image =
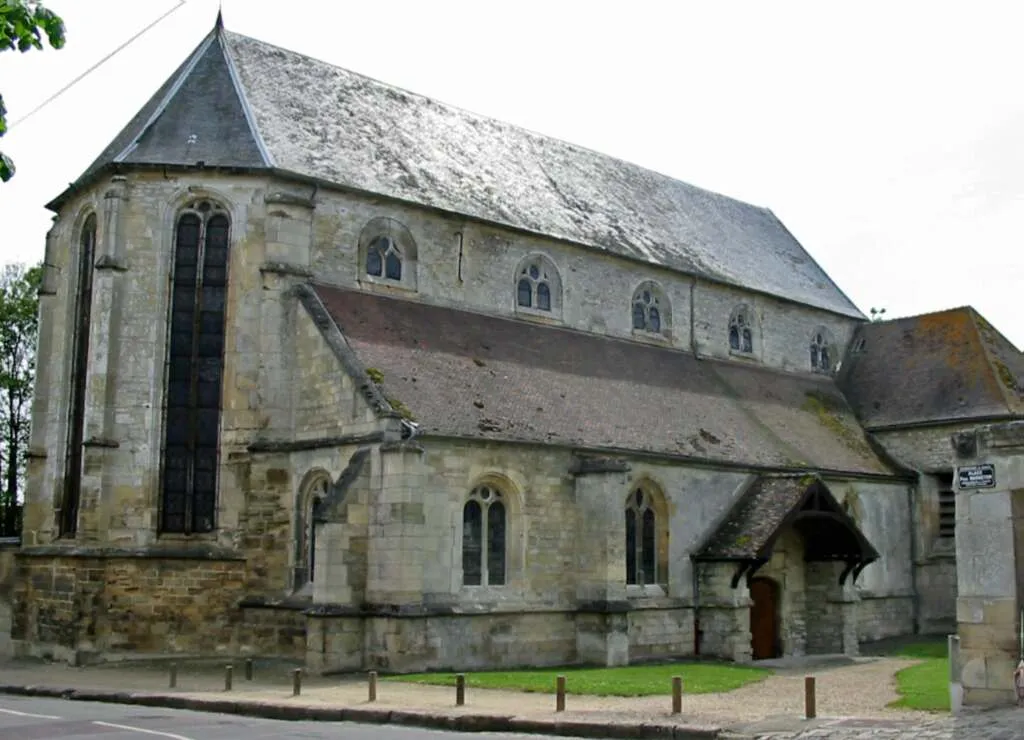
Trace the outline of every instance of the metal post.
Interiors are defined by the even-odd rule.
[[[228,664],[225,668],[225,680],[224,691],[231,691],[233,682],[233,666]]]
[[[301,694],[302,676],[302,669],[297,668],[292,670],[293,684],[293,696],[298,696]]]
[[[456,674],[456,706],[463,706],[465,702],[465,678],[464,674]]]
[[[814,719],[816,716],[815,676],[805,676],[805,719]]]
[[[374,702],[377,700],[377,671],[369,671],[368,688],[368,702]]]
[[[253,659],[246,659],[245,664],[245,679],[248,681],[252,681],[254,672],[254,663]]]
[[[171,688],[176,688],[177,684],[177,663],[173,661],[170,665],[169,686]]]
[[[680,714],[682,706],[682,698],[683,682],[681,676],[674,676],[672,679],[672,714]]]
[[[564,675],[559,675],[556,679],[556,712],[561,712],[565,711],[565,690],[566,680]]]

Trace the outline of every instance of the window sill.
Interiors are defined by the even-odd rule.
[[[414,293],[418,292],[413,280],[403,280],[399,281],[376,277],[363,274],[357,279],[357,283],[360,287],[391,292],[390,291],[409,293]]]
[[[545,311],[517,306],[515,312],[517,317],[546,324],[559,325],[562,323],[560,314],[553,311]]]
[[[747,352],[730,348],[729,353],[730,356],[742,360],[752,362],[757,362],[758,358],[753,351]]]
[[[667,596],[667,592],[664,586],[660,585],[651,584],[649,585],[627,585],[626,590],[626,596],[631,599],[654,598],[658,598]]]
[[[638,340],[652,343],[663,344],[671,343],[672,338],[670,331],[660,332],[652,332],[635,328],[631,330],[633,338]]]

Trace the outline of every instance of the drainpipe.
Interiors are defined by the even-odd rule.
[[[700,597],[698,570],[698,565],[697,561],[691,559],[692,575],[692,590],[694,642],[693,649],[694,656],[700,656],[702,637],[699,615]]]
[[[915,513],[915,500],[918,489],[918,484],[908,485],[907,496],[910,531],[910,567],[912,598],[912,628],[915,635],[920,633],[920,596],[917,584],[917,538],[918,534]]]
[[[698,358],[698,350],[695,332],[695,294],[697,286],[697,276],[693,275],[689,299],[690,305],[690,344],[691,350],[695,357]]]

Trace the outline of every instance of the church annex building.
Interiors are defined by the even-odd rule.
[[[820,653],[856,653],[861,642],[902,634],[955,631],[957,588],[953,436],[987,423],[1024,419],[1022,353],[971,308],[871,324],[771,212],[609,157],[454,108],[226,30],[217,26],[81,177],[49,205],[57,217],[47,238],[28,487],[14,593],[12,635],[18,652],[78,662],[153,654],[274,656],[301,660],[314,671],[455,669],[583,663],[610,665],[695,654],[737,660]]]

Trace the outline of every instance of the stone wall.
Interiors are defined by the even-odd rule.
[[[1021,612],[1024,608],[1024,421],[982,427],[973,433],[957,435],[953,440],[959,466],[991,464],[996,478],[990,487],[958,489],[956,510],[958,595],[957,602],[958,633],[960,640],[960,677],[965,705],[1009,704],[1014,701],[1013,674],[1017,662]]]
[[[20,542],[16,539],[0,539],[0,658],[9,657],[13,651],[13,647],[11,639],[12,621],[13,592],[16,584],[16,553],[20,547]]]
[[[142,654],[160,652],[199,654],[231,653],[237,650],[237,630],[242,615],[237,606],[244,592],[245,564],[238,559],[208,558],[177,558],[171,553],[154,557],[79,557],[30,551],[19,554],[13,634],[20,652],[76,662],[101,656],[110,659],[120,653]]]

